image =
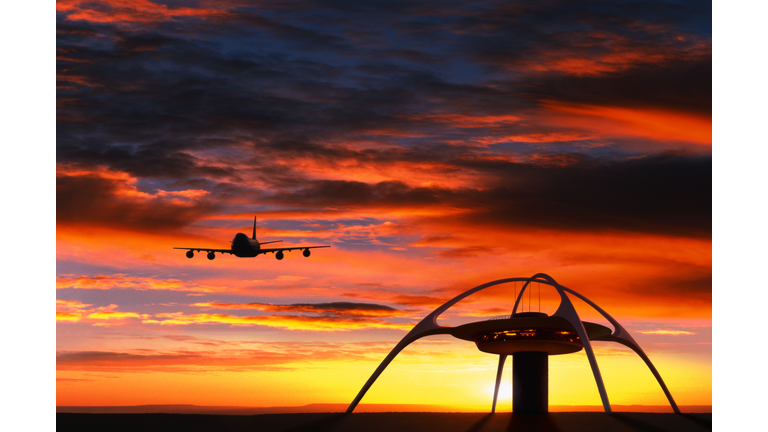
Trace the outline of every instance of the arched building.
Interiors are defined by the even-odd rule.
[[[513,413],[546,413],[548,409],[548,356],[564,354],[585,350],[595,379],[605,412],[611,413],[611,408],[601,375],[590,341],[613,341],[629,347],[642,358],[659,383],[675,413],[680,412],[675,402],[660,375],[648,357],[621,324],[590,300],[573,290],[559,284],[548,275],[540,273],[528,278],[510,278],[493,281],[468,290],[439,307],[422,320],[396,345],[371,376],[347,409],[347,414],[352,412],[368,390],[391,361],[409,344],[425,336],[447,334],[463,340],[473,341],[481,351],[498,355],[499,359],[492,408],[493,413],[495,410],[503,367],[507,356],[513,355]],[[462,299],[490,287],[511,282],[524,282],[510,316],[470,323],[454,327],[441,326],[437,324],[437,317]],[[551,286],[560,294],[560,304],[552,316],[537,312],[517,312],[524,294],[532,281]],[[614,331],[599,324],[582,321],[567,294],[577,297],[595,309],[613,325]]]

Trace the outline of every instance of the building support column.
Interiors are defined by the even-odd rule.
[[[513,413],[520,414],[544,414],[548,412],[548,354],[544,352],[519,352],[512,354],[513,360]]]

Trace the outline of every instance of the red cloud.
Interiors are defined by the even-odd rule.
[[[150,232],[167,232],[177,230],[192,221],[213,213],[219,207],[208,197],[209,192],[195,189],[176,191],[157,190],[153,193],[142,191],[137,186],[138,179],[125,173],[96,168],[88,170],[59,166],[57,170],[56,187],[56,225],[102,227]]]
[[[178,18],[192,18],[207,19],[226,14],[226,10],[214,8],[170,7],[164,4],[155,3],[147,0],[57,0],[56,9],[58,13],[66,13],[69,20],[80,20],[103,23],[154,23],[162,21],[172,21]]]

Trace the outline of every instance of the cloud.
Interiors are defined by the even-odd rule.
[[[493,248],[481,246],[468,246],[470,247],[456,248],[438,252],[438,256],[445,258],[458,259],[486,255],[493,252]]]
[[[64,14],[66,20],[76,21],[80,20],[98,23],[109,23],[128,24],[137,23],[146,24],[167,21],[173,21],[180,18],[190,18],[207,19],[224,12],[219,9],[210,9],[178,6],[172,7],[146,0],[62,0],[56,3],[57,13]]]
[[[73,378],[58,378],[57,376],[56,380],[56,384],[61,383],[67,384],[65,383],[82,382],[91,382],[96,381],[95,379],[91,379]]]
[[[294,342],[260,343],[257,349],[238,348],[230,349],[218,349],[214,351],[196,351],[179,349],[166,351],[147,349],[132,351],[83,351],[61,350],[56,353],[56,371],[108,372],[113,373],[140,373],[153,372],[194,373],[268,371],[291,371],[309,362],[367,360],[386,354],[391,348],[389,343],[376,342],[344,344],[338,343],[316,342]]]
[[[661,141],[685,141],[695,145],[711,147],[712,137],[712,127],[711,116],[706,114],[678,112],[662,109],[652,109],[637,107],[606,106],[564,103],[560,102],[542,101],[542,106],[551,111],[552,118],[547,121],[575,127],[589,127],[594,135],[601,135],[605,138],[618,137],[633,137],[651,139]]]
[[[56,311],[56,321],[79,321],[82,315],[78,313],[70,312],[64,312]]]
[[[452,25],[453,31],[461,34],[461,46],[472,58],[488,67],[512,73],[551,73],[587,76],[623,70],[638,64],[658,62],[674,58],[686,58],[706,50],[711,36],[704,31],[692,31],[694,25],[711,19],[707,9],[691,4],[686,5],[666,3],[650,7],[646,4],[619,4],[603,1],[592,2],[576,1],[545,1],[535,5],[505,4],[476,11]],[[685,7],[689,13],[685,14],[679,7]]]
[[[143,277],[129,276],[125,274],[114,274],[112,275],[78,276],[60,276],[56,278],[56,285],[57,289],[96,289],[100,290],[121,289],[150,290],[189,291],[196,292],[218,292],[226,289],[226,287],[220,286],[203,285],[196,283],[185,282],[178,279],[163,279],[151,277]]]
[[[124,174],[101,171],[86,172],[61,169],[57,172],[56,187],[56,212],[57,224],[98,226],[149,232],[165,232],[177,230],[195,220],[213,213],[219,208],[217,204],[207,199],[208,192],[199,190],[164,191],[157,190],[153,193],[141,191],[136,185],[137,180]]]
[[[433,187],[413,187],[397,180],[372,184],[341,180],[308,182],[298,191],[273,196],[269,201],[285,204],[297,202],[312,206],[407,209],[419,207],[456,208],[464,210],[454,218],[471,226],[533,227],[558,230],[591,231],[619,230],[623,231],[707,237],[711,235],[711,158],[669,154],[618,161],[606,161],[578,155],[566,164],[543,165],[498,161],[468,160],[456,161],[457,166],[475,167],[497,175],[484,189]]]
[[[85,304],[79,301],[74,300],[70,300],[56,299],[56,307],[57,311],[61,310],[62,311],[80,311],[89,308],[93,305],[90,304]]]
[[[237,310],[252,309],[265,312],[290,313],[304,313],[323,314],[335,316],[383,317],[387,317],[406,316],[412,313],[409,311],[402,311],[383,305],[367,303],[336,302],[328,303],[306,304],[277,305],[265,303],[249,303],[245,304],[213,302],[207,303],[195,303],[194,306],[211,309],[233,309]]]
[[[71,300],[56,299],[56,321],[69,322],[75,322],[80,321],[83,315],[89,311],[92,305],[90,304],[85,304],[79,301]]]
[[[655,335],[669,335],[673,336],[686,335],[696,335],[696,332],[692,332],[679,330],[656,329],[658,330],[637,330],[638,333],[646,334],[646,335],[650,334]]]
[[[379,291],[375,289],[369,289],[364,293],[352,292],[344,293],[344,297],[357,298],[363,297],[366,298],[385,298],[389,301],[411,307],[431,307],[433,308],[444,304],[447,299],[428,295],[418,294],[405,294],[397,292],[385,291]]]
[[[284,370],[286,364],[298,361],[298,356],[292,357],[290,353],[263,352],[247,351],[235,357],[223,355],[213,355],[209,352],[194,352],[186,351],[165,353],[149,351],[141,354],[121,352],[101,351],[72,351],[58,352],[56,358],[56,365],[57,371],[91,371],[114,372],[147,372],[151,371],[166,372],[202,372],[218,370],[244,371],[265,370]]]
[[[711,118],[712,100],[712,67],[711,54],[701,58],[689,59],[676,59],[658,63],[640,65],[629,69],[596,77],[571,76],[565,75],[540,77],[535,82],[532,77],[530,97],[534,97],[538,100],[555,100],[566,103],[602,106],[612,106],[663,110],[695,113]]]
[[[83,304],[78,301],[62,300],[57,299],[56,322],[79,322],[88,323],[97,326],[119,326],[123,324],[128,320],[137,319],[150,319],[153,315],[131,312],[126,312],[118,311],[118,305],[114,304],[100,307],[93,307],[89,304]]]
[[[386,329],[409,330],[413,324],[393,324],[380,319],[364,316],[344,316],[332,315],[310,316],[284,315],[240,316],[225,314],[186,314],[180,312],[176,313],[167,313],[155,314],[153,319],[147,319],[141,322],[148,324],[173,325],[208,324],[223,324],[239,326],[248,326],[257,325],[291,330],[312,331],[344,331],[368,329]]]
[[[104,320],[111,320],[115,319],[119,320],[127,318],[138,318],[147,319],[152,316],[148,314],[139,314],[131,312],[104,311],[103,311],[101,312],[95,312],[88,315],[87,318],[91,319]]]
[[[708,236],[711,230],[711,158],[674,153],[615,161],[591,158],[583,155],[548,160],[543,163],[526,163],[489,159],[459,157],[442,163],[475,171],[484,178],[481,189],[440,185],[413,186],[401,181],[366,182],[343,180],[308,180],[292,188],[261,195],[262,202],[290,206],[301,202],[303,207],[390,211],[432,208],[436,213],[462,211],[461,219],[469,223],[483,223],[583,231],[612,229],[637,232],[701,236]],[[57,216],[60,223],[86,223],[153,231],[177,229],[218,210],[224,204],[207,199],[208,192],[196,190],[141,192],[128,179],[115,180],[93,175],[75,176],[61,175],[57,180]]]
[[[707,114],[711,55],[696,48],[708,39],[691,28],[678,29],[705,9],[669,4],[663,12],[633,7],[638,16],[629,19],[626,10],[607,3],[554,3],[532,7],[493,5],[482,12],[457,3],[439,11],[425,5],[370,9],[353,12],[328,6],[291,4],[258,15],[233,3],[202,4],[196,8],[180,8],[146,2],[104,2],[108,9],[91,8],[107,15],[114,5],[141,12],[145,16],[189,19],[206,10],[236,10],[213,20],[193,21],[198,34],[213,34],[216,42],[179,30],[180,26],[150,27],[130,32],[105,22],[99,25],[60,17],[58,77],[67,85],[58,94],[57,160],[73,164],[102,165],[135,177],[171,179],[221,193],[245,193],[257,199],[260,187],[291,188],[314,176],[327,180],[349,179],[351,167],[389,175],[388,179],[467,173],[470,165],[428,162],[436,157],[444,161],[443,153],[463,154],[477,148],[510,143],[582,142],[598,139],[602,121],[611,124],[615,144],[625,135],[605,111],[593,116],[593,124],[560,125],[542,102],[598,108],[630,108],[642,114],[651,109],[670,114],[679,110]],[[509,71],[508,59],[546,58],[562,52],[581,59],[611,56],[623,66],[595,74],[559,73],[527,75]],[[390,34],[425,36],[424,46],[411,46],[410,56],[431,56],[439,64],[403,62],[400,56],[382,58],[381,52],[401,52]],[[663,40],[662,56],[615,56],[616,51],[648,50],[649,42]],[[487,74],[481,69],[464,71],[462,83],[447,72],[475,62],[506,72]],[[429,20],[403,21],[391,15],[392,10],[436,14]],[[376,16],[365,28],[373,40],[361,42],[350,35],[361,34],[359,14]],[[255,50],[239,45],[237,50],[225,50],[233,37],[254,42]],[[317,28],[315,14],[333,13],[335,24]],[[561,13],[566,10],[579,14],[581,25],[573,28]],[[672,127],[643,138],[666,141]],[[88,8],[95,3],[72,2],[59,8]],[[546,31],[534,25],[539,19],[547,22]],[[527,159],[529,150],[517,155]],[[497,49],[503,58],[492,55]]]

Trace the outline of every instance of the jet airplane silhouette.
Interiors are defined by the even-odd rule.
[[[177,249],[187,250],[186,255],[189,259],[194,257],[194,251],[206,251],[208,260],[214,260],[216,251],[222,254],[226,253],[240,257],[257,257],[259,254],[274,253],[277,260],[282,260],[284,257],[283,251],[303,250],[302,254],[306,257],[310,256],[310,249],[315,248],[323,248],[331,246],[299,246],[279,248],[261,248],[262,245],[273,243],[282,242],[282,240],[264,242],[260,242],[256,239],[257,217],[254,217],[253,233],[250,239],[246,234],[241,233],[237,233],[232,240],[230,249],[189,248],[173,247]]]

